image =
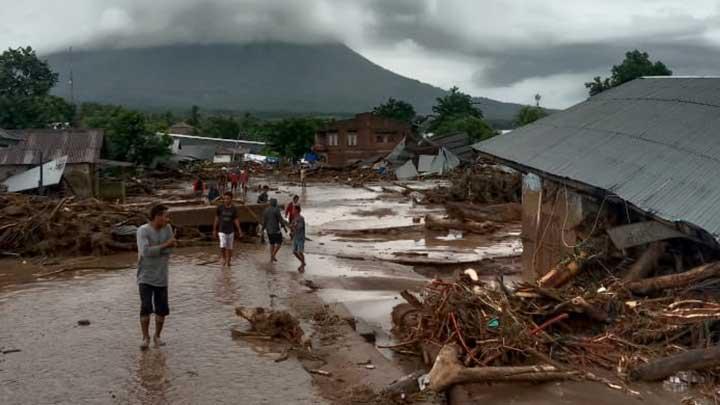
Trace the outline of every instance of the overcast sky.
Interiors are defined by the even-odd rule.
[[[720,75],[720,0],[333,0],[27,0],[21,1],[1,0],[3,17],[0,26],[0,47],[30,45],[45,53],[71,46],[140,46],[172,43],[278,41],[307,43],[343,42],[374,62],[398,73],[445,88],[455,85],[472,95],[530,104],[535,93],[541,93],[543,105],[560,109],[585,99],[584,82],[597,75],[608,75],[610,66],[621,61],[626,50],[640,48],[666,63],[678,75]]]

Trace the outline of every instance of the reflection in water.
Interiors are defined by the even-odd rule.
[[[234,272],[237,271],[238,263],[234,263],[234,266],[229,268],[225,266],[221,266],[221,269],[217,273],[215,279],[215,294],[219,302],[230,305],[235,303],[237,299],[237,291],[234,278]]]
[[[166,356],[162,350],[157,350],[151,349],[139,353],[138,358],[138,364],[136,372],[136,379],[142,389],[137,392],[138,398],[138,403],[164,404],[170,403],[167,399],[167,394],[171,385],[168,376],[166,361]]]

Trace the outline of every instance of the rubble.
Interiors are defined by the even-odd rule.
[[[720,318],[720,308],[711,286],[701,284],[718,274],[720,262],[708,263],[684,272],[628,282],[623,281],[624,268],[611,266],[619,260],[597,252],[580,251],[569,263],[576,263],[581,256],[584,263],[571,267],[582,268],[565,275],[563,283],[520,283],[511,288],[501,283],[485,283],[469,271],[452,281],[432,280],[422,291],[419,298],[407,293],[402,296],[409,302],[393,316],[394,330],[402,342],[401,347],[440,352],[430,376],[430,386],[441,391],[453,384],[494,380],[522,379],[530,381],[550,379],[583,378],[601,382],[633,394],[625,383],[633,379],[658,380],[685,370],[697,370],[706,375],[708,381],[714,381],[713,368],[720,366],[720,352],[712,346],[717,342],[716,326]],[[597,376],[611,373],[617,377],[613,382]],[[515,369],[522,377],[509,377]]]
[[[522,178],[520,173],[500,166],[478,164],[466,169],[456,169],[447,176],[451,181],[451,187],[439,187],[432,191],[424,193],[428,203],[444,204],[448,202],[473,202],[479,204],[491,204],[515,202],[520,202],[522,189]]]
[[[306,347],[310,347],[310,341],[300,326],[299,321],[287,311],[270,310],[260,307],[249,308],[240,306],[236,308],[236,314],[250,322],[252,328],[252,332],[271,338],[282,338],[295,345]]]
[[[44,255],[48,256],[61,255],[67,256],[76,255],[102,255],[117,251],[134,249],[134,243],[128,244],[114,240],[111,236],[113,227],[117,225],[141,225],[147,221],[146,215],[138,209],[130,209],[93,199],[76,200],[72,198],[55,199],[17,194],[2,194],[0,198],[1,213],[0,218],[0,253],[18,255]]]

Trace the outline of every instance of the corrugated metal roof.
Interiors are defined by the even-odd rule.
[[[718,238],[720,228],[720,78],[683,78],[665,79],[643,78],[604,92],[562,112],[558,112],[529,125],[474,145],[477,150],[533,169],[607,190],[643,210],[670,221],[689,223],[704,229]]]
[[[468,161],[472,160],[475,154],[470,137],[465,132],[458,132],[441,135],[435,135],[426,140],[430,143],[439,147],[444,147],[462,160]]]
[[[99,160],[103,142],[103,131],[99,129],[79,129],[67,130],[34,129],[28,130],[6,131],[11,135],[19,135],[25,138],[18,144],[0,151],[0,165],[35,165],[39,163],[41,154],[44,162],[56,159],[64,155],[68,156],[67,164],[82,163],[94,163]]]

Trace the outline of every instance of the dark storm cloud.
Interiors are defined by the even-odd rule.
[[[8,16],[0,26],[0,47],[31,45],[46,53],[68,47],[126,47],[190,43],[245,43],[263,41],[302,43],[343,42],[364,55],[375,55],[373,61],[403,74],[446,87],[461,81],[477,93],[505,88],[509,98],[524,99],[529,79],[533,86],[565,86],[567,91],[557,97],[558,103],[564,103],[575,97],[573,87],[582,88],[581,78],[593,74],[607,74],[610,66],[619,62],[626,51],[637,48],[648,51],[652,58],[664,61],[678,74],[717,74],[720,70],[720,3],[716,0],[693,0],[691,7],[673,0],[475,0],[87,0],[64,2],[53,0],[27,0],[4,5],[3,15]],[[558,81],[571,76],[573,84]]]
[[[541,49],[510,49],[505,52],[479,53],[489,61],[485,68],[477,72],[474,78],[478,83],[491,84],[495,86],[506,86],[528,78],[548,76],[567,73],[571,74],[603,70],[609,75],[610,67],[621,62],[626,52],[634,49],[638,49],[649,53],[652,60],[661,60],[673,70],[675,74],[686,75],[704,75],[720,73],[720,49],[711,43],[692,43],[688,41],[669,41],[665,43],[653,43],[626,39],[619,42],[603,42],[552,46]]]

